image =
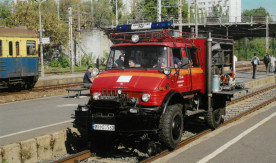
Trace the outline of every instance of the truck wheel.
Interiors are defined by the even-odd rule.
[[[173,150],[179,143],[180,142],[183,131],[183,117],[181,109],[182,108],[180,104],[178,104],[174,105],[168,106],[166,111],[161,117],[159,126],[160,130],[159,135],[161,143],[167,147],[168,149]]]
[[[218,108],[212,111],[213,112],[208,112],[205,114],[205,118],[209,126],[213,129],[217,128],[223,121],[222,115],[221,112],[221,108]]]

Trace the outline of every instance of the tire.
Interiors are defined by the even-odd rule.
[[[183,123],[184,125],[182,110],[182,105],[178,104],[174,105],[168,106],[166,111],[161,117],[159,127],[160,130],[159,135],[160,140],[162,144],[170,150],[172,150],[177,147],[181,140],[181,138],[183,131]]]
[[[213,129],[217,128],[222,122],[223,124],[223,117],[222,119],[221,109],[224,109],[222,108],[218,108],[212,111],[213,112],[208,112],[205,114],[205,118],[207,122],[208,125]]]

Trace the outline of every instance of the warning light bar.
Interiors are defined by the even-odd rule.
[[[118,25],[116,28],[116,30],[121,31],[138,30],[149,29],[169,28],[173,26],[173,23],[170,21],[166,22],[160,22],[150,23],[152,22],[146,23],[142,23],[127,25]]]

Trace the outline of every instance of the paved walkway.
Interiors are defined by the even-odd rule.
[[[173,152],[166,156],[155,161],[154,162],[158,163],[162,162],[175,163],[181,163],[185,162],[190,163],[204,163],[208,162],[217,163],[241,163],[245,162],[256,163],[269,163],[276,162],[276,102],[274,102],[266,107],[251,114],[227,126],[222,127],[214,131],[191,143],[184,147]]]

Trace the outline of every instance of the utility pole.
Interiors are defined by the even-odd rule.
[[[161,22],[161,11],[162,5],[161,4],[161,0],[158,0],[157,9],[157,22]]]
[[[188,0],[188,26],[190,29],[190,2],[191,4],[190,0]]]
[[[198,36],[198,23],[197,20],[198,22],[197,17],[197,0],[195,0],[195,33],[197,38]]]
[[[41,3],[46,2],[42,0],[40,0],[39,2],[38,0],[39,6],[39,25],[40,29],[39,27],[40,36],[39,41],[40,39],[40,52],[41,66],[41,77],[44,77],[44,67],[43,56],[43,52],[42,37],[42,30],[41,25],[42,27],[41,20]]]
[[[182,32],[182,0],[179,0],[179,31]]]
[[[267,54],[269,50],[269,31],[268,20],[268,16],[266,16],[266,50]]]
[[[72,40],[72,7],[70,7],[68,8],[69,16],[69,22],[68,20],[69,24],[69,56],[71,56],[71,64],[72,62],[71,69],[73,74],[74,72],[74,56],[72,46],[73,41]]]
[[[81,40],[80,35],[80,5],[78,8],[78,34],[79,32],[78,43],[77,44],[79,45],[78,48],[79,62],[80,67],[81,65],[81,57],[82,59],[80,51],[80,44]]]
[[[228,40],[228,25],[226,28],[226,34]]]
[[[118,24],[118,3],[117,5],[118,1],[119,0],[116,0],[116,27]]]
[[[59,0],[57,0],[57,5],[58,19],[58,27],[60,27],[60,18],[59,5]]]
[[[93,9],[93,0],[91,0],[91,7],[90,5],[91,9],[91,16],[93,17],[94,16]]]
[[[90,5],[91,13],[92,25],[92,29],[94,26],[94,15],[93,4],[93,0],[91,0],[91,7]]]

